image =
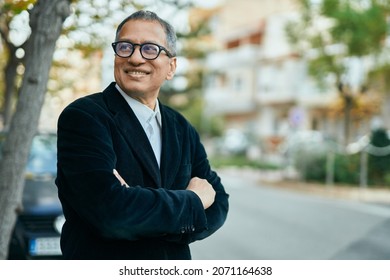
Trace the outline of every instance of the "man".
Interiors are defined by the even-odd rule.
[[[103,92],[87,96],[73,102],[62,112],[58,122],[58,173],[56,182],[66,221],[62,230],[61,245],[64,258],[69,259],[191,259],[189,243],[208,237],[223,225],[228,211],[228,196],[217,174],[210,169],[205,150],[196,131],[181,115],[158,101],[159,90],[164,81],[172,79],[176,69],[176,36],[172,27],[154,13],[140,10],[127,18],[117,27],[116,42],[112,44],[116,56],[114,68],[115,83],[110,84]]]

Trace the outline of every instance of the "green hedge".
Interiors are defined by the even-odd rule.
[[[339,154],[335,155],[334,166],[334,183],[343,184],[358,185],[360,184],[361,160],[361,154],[347,155],[341,155]],[[314,156],[310,157],[306,156],[296,160],[296,167],[303,180],[307,181],[326,182],[327,159],[327,155]],[[375,186],[390,186],[390,163],[388,160],[386,170],[379,170],[374,167],[372,162],[380,160],[382,162],[387,159],[380,158],[373,156],[369,156],[368,167],[368,185]]]

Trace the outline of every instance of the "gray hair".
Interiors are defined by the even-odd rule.
[[[154,22],[158,22],[163,28],[166,35],[167,47],[167,48],[171,54],[171,55],[176,56],[176,39],[177,41],[176,33],[172,25],[158,16],[156,13],[149,11],[141,10],[132,14],[123,20],[117,27],[115,40],[118,41],[119,34],[125,23],[131,20],[142,20]]]

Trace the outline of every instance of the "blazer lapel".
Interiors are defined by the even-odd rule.
[[[161,177],[157,161],[149,141],[141,125],[131,108],[120,94],[115,87],[115,83],[112,83],[103,93],[105,96],[108,108],[115,114],[113,118],[126,141],[132,150],[138,160],[153,179],[156,185],[155,187],[161,187]]]
[[[160,103],[160,109],[162,117],[162,148],[160,168],[162,184],[163,187],[170,189],[175,178],[180,165],[182,154],[182,136],[181,132],[178,127],[175,115],[170,112]]]

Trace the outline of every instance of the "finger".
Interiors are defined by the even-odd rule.
[[[120,183],[126,187],[127,188],[129,187],[126,182],[120,175],[115,168],[114,170],[113,168],[113,173],[120,182]]]

